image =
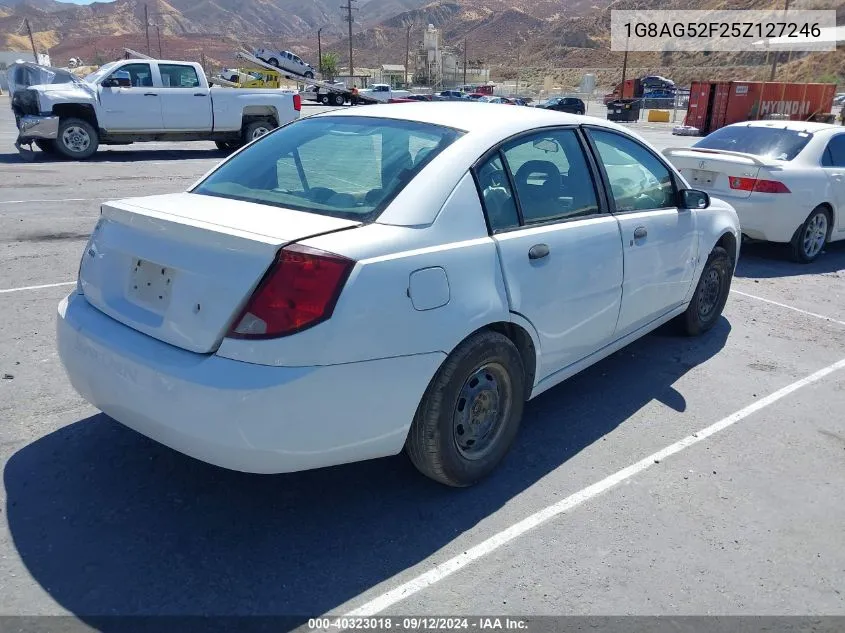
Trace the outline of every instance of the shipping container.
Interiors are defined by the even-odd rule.
[[[699,129],[701,134],[705,135],[726,125],[743,121],[765,119],[774,114],[785,115],[792,120],[809,120],[816,115],[830,112],[836,88],[835,84],[766,82],[692,82],[689,103],[685,124]]]

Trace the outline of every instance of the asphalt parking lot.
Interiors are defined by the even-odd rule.
[[[211,143],[155,143],[104,150],[86,164],[40,158],[33,164],[22,163],[13,146],[15,131],[7,97],[0,97],[0,570],[0,615],[74,615],[84,620],[99,615],[292,615],[306,617],[329,613],[448,615],[845,615],[845,248],[836,245],[809,267],[790,263],[783,248],[755,244],[745,247],[724,317],[712,332],[698,339],[680,338],[667,326],[529,403],[520,436],[505,463],[490,479],[469,490],[447,489],[420,476],[403,456],[294,475],[254,476],[225,471],[177,454],[105,418],[75,395],[64,375],[53,344],[56,303],[71,289],[82,250],[103,200],[183,190],[224,157]],[[667,126],[636,124],[641,134],[660,148],[695,140],[671,135]]]

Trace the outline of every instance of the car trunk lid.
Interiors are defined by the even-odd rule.
[[[668,148],[662,152],[682,174],[692,187],[717,195],[723,194],[738,198],[748,198],[753,191],[743,184],[755,180],[760,176],[761,167],[777,168],[777,163],[751,154],[721,150],[686,148]]]
[[[212,353],[218,348],[230,325],[274,261],[279,250],[287,244],[307,238],[359,226],[359,222],[259,204],[191,194],[177,194],[111,202],[103,205],[102,216],[89,241],[80,266],[80,286],[87,300],[104,313],[130,327],[167,343],[198,353]]]

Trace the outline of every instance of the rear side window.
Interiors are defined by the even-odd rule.
[[[177,88],[196,88],[200,86],[200,81],[197,73],[193,66],[178,65],[160,64],[159,69],[162,81],[164,87]]]
[[[484,207],[490,227],[494,233],[516,227],[520,225],[515,199],[499,153],[496,153],[476,170],[476,176]]]
[[[316,117],[291,124],[256,142],[224,164],[194,189],[192,193],[247,201],[362,221],[373,221],[412,179],[441,152],[464,133],[447,127],[408,121],[363,117]]]
[[[831,139],[825,152],[823,160],[823,166],[830,167],[845,167],[845,134],[841,134]]]
[[[693,147],[705,149],[711,149],[743,152],[758,156],[771,158],[777,160],[790,161],[799,155],[813,137],[811,133],[772,127],[754,126],[728,126],[715,131],[697,143]]]

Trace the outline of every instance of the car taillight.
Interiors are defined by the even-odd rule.
[[[764,193],[792,193],[785,184],[779,181],[761,179],[749,178],[732,177],[729,179],[731,189],[744,191],[748,191]]]
[[[302,102],[301,95],[299,94],[294,94],[293,97],[293,102],[295,111],[301,111],[302,106]]]
[[[232,338],[247,339],[266,339],[286,336],[314,326],[330,318],[340,294],[355,262],[341,256],[305,246],[293,244],[281,250],[272,266],[235,322],[228,335]]]

